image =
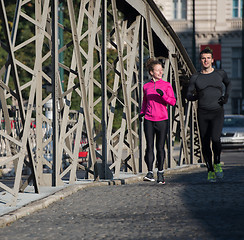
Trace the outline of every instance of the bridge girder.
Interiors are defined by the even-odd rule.
[[[138,117],[142,99],[142,87],[145,80],[144,61],[150,56],[161,60],[164,64],[164,80],[171,82],[175,91],[177,102],[175,107],[169,107],[169,135],[167,143],[167,160],[164,168],[171,168],[178,165],[195,163],[201,161],[201,156],[195,106],[184,99],[185,90],[190,76],[195,70],[186,52],[179,39],[152,0],[84,0],[76,1],[68,0],[60,2],[47,0],[37,1],[31,0],[27,1],[21,0],[17,1],[13,25],[9,28],[9,14],[6,7],[7,3],[1,0],[0,11],[2,27],[4,32],[0,47],[5,52],[6,60],[0,64],[0,86],[1,106],[0,113],[6,127],[0,129],[1,150],[0,163],[2,167],[13,164],[15,170],[14,183],[12,188],[0,181],[0,187],[12,195],[14,199],[8,204],[15,204],[19,191],[23,191],[31,180],[37,193],[41,185],[57,186],[65,183],[74,183],[77,178],[77,168],[87,171],[87,177],[95,180],[108,177],[111,170],[117,178],[121,171],[142,172],[146,171],[143,159],[145,144],[142,127]],[[79,152],[87,152],[88,164],[80,164]],[[28,179],[23,182],[22,173],[24,165],[31,170]],[[180,156],[173,155],[176,151],[175,143],[177,136],[180,144]],[[65,13],[63,18],[57,19],[60,12]],[[48,111],[51,106],[52,112]],[[62,39],[63,44],[59,45]]]

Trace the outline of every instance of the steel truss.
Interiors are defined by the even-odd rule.
[[[0,128],[1,149],[0,164],[2,169],[12,164],[15,170],[13,187],[10,187],[2,181],[0,187],[13,196],[10,205],[15,204],[19,193],[32,181],[37,194],[42,185],[57,186],[66,183],[74,183],[77,178],[77,168],[87,171],[87,177],[96,180],[100,178],[110,179],[112,173],[117,178],[122,170],[135,173],[147,171],[143,159],[145,145],[142,128],[138,115],[142,100],[142,88],[145,76],[144,63],[149,56],[162,60],[164,64],[164,80],[172,82],[178,102],[175,107],[169,107],[170,127],[167,145],[167,161],[165,161],[165,168],[194,163],[201,161],[201,156],[195,106],[184,99],[184,91],[190,76],[195,70],[178,38],[153,1],[145,0],[82,0],[78,1],[66,0],[61,2],[45,0],[17,0],[13,24],[10,30],[6,1],[1,0],[0,11],[2,27],[4,32],[0,47],[5,51],[6,61],[1,64],[0,75],[1,117],[5,125]],[[81,164],[79,157],[80,151],[88,153],[88,164]],[[175,157],[177,135],[180,142],[180,157]],[[59,9],[67,9],[62,22],[58,19]],[[25,167],[30,170],[29,177],[23,180],[22,173]],[[59,46],[60,39],[58,32],[63,31],[63,45]],[[50,105],[52,107],[51,116],[44,115]],[[78,108],[72,108],[74,101],[78,102]],[[26,23],[30,28],[20,28]],[[33,55],[29,55],[28,49],[32,49]],[[88,140],[81,146],[82,139]],[[59,59],[62,54],[64,61]],[[51,92],[46,89],[51,86]],[[64,78],[60,73],[64,71]]]

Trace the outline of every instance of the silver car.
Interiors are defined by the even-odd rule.
[[[222,148],[244,148],[244,115],[225,115],[224,120],[224,124],[221,137]]]

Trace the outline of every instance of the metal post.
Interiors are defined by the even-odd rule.
[[[67,3],[68,3],[68,7],[70,19],[74,48],[74,52],[77,63],[78,77],[81,90],[81,102],[83,109],[84,113],[83,113],[86,120],[85,125],[86,123],[86,128],[89,145],[89,150],[92,163],[92,166],[94,170],[94,180],[99,180],[97,165],[95,149],[95,144],[94,139],[92,133],[92,126],[91,128],[92,120],[91,115],[90,115],[88,107],[88,103],[86,95],[85,82],[83,74],[82,64],[82,60],[81,55],[79,49],[79,42],[78,38],[77,27],[75,22],[75,18],[73,2],[72,0],[68,0]]]
[[[63,24],[63,3],[60,3],[59,6],[58,17],[59,15],[58,19],[58,21],[62,26]],[[58,28],[59,42],[59,49],[63,47],[64,42],[63,37],[63,30],[62,28]],[[64,69],[61,67],[59,67],[60,77],[61,82],[62,90],[64,90]],[[59,62],[63,64],[64,62],[64,55],[63,51],[59,53]]]
[[[118,51],[118,60],[120,69],[123,94],[125,111],[126,115],[126,120],[128,132],[128,142],[130,147],[130,151],[132,162],[132,168],[134,173],[137,173],[137,167],[135,164],[135,159],[133,145],[132,137],[131,120],[131,108],[129,105],[129,98],[126,83],[124,67],[123,63],[122,46],[120,37],[119,33],[118,16],[117,12],[116,1],[114,0],[112,0],[112,7],[114,19],[115,27],[115,34],[117,43]]]
[[[143,43],[144,25],[144,20],[142,17],[141,21],[139,43],[139,90],[139,111],[140,109],[142,104],[143,90],[143,79],[144,75],[143,68]],[[142,164],[143,158],[142,147],[143,135],[142,137],[143,131],[143,126],[142,122],[139,122],[139,172],[142,172]],[[140,111],[139,112],[140,114]]]
[[[244,106],[242,106],[244,103],[244,1],[242,1],[242,97],[241,110],[241,114],[243,114],[244,112]]]
[[[172,154],[172,148],[173,136],[172,132],[173,126],[173,120],[172,122],[173,116],[173,110],[172,106],[168,106],[168,114],[169,118],[168,119],[168,134],[167,141],[168,161],[168,166],[166,167],[171,168],[172,166],[171,167]],[[170,68],[170,74],[169,81],[171,85],[173,85],[172,70],[172,68]],[[163,80],[168,81],[168,79],[166,78]],[[164,67],[164,73],[166,69]]]
[[[102,88],[102,139],[102,166],[104,173],[104,178],[106,179],[108,178],[108,174],[106,169],[107,161],[107,76],[106,78],[107,73],[106,69],[107,63],[106,65],[107,57],[106,53],[107,31],[107,0],[102,0],[102,39],[101,56],[102,76],[101,88]]]
[[[52,180],[52,186],[57,186],[57,178],[58,174],[57,167],[58,166],[57,161],[57,146],[58,132],[57,125],[58,127],[57,120],[57,102],[58,104],[57,97],[57,91],[58,87],[57,83],[58,75],[58,3],[56,0],[52,0],[51,8],[52,14],[52,52],[52,97],[53,117],[52,127],[53,129],[53,153]]]
[[[193,4],[192,12],[193,16],[192,22],[193,20],[192,35],[192,61],[194,66],[196,66],[196,46],[195,31],[195,0],[193,0],[192,4]]]
[[[155,56],[154,53],[153,41],[152,32],[151,26],[150,13],[149,6],[150,5],[146,4],[146,14],[147,20],[146,18],[147,22],[146,20],[147,28],[148,44],[150,56],[150,58],[153,58]]]
[[[189,110],[191,111],[190,114],[189,124],[190,128],[190,164],[193,164],[194,158],[194,125],[193,116],[194,118],[193,110],[191,102],[188,103],[188,108],[192,108]]]

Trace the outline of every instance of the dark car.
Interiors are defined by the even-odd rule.
[[[224,120],[224,124],[221,137],[222,148],[244,148],[244,115],[225,115]]]

